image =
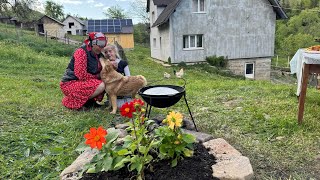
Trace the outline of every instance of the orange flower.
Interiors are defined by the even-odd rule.
[[[106,139],[104,138],[107,134],[107,131],[101,126],[96,129],[97,128],[90,128],[90,132],[84,135],[85,138],[87,139],[85,143],[86,144],[90,145],[91,148],[96,148],[100,150],[102,148],[102,144],[106,143]]]
[[[135,110],[133,104],[134,103],[130,103],[126,102],[125,105],[124,103],[120,109],[120,112],[123,117],[125,117],[132,118],[133,114],[133,113]]]

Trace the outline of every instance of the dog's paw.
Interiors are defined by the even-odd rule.
[[[110,114],[116,114],[116,112],[112,111],[111,110]]]

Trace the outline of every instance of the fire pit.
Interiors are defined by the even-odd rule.
[[[148,117],[149,118],[152,106],[159,108],[165,108],[170,107],[176,104],[182,97],[183,96],[188,109],[190,115],[196,130],[198,131],[192,115],[185,95],[186,95],[185,87],[172,85],[155,85],[151,86],[147,86],[140,89],[138,93],[147,104],[146,117]]]

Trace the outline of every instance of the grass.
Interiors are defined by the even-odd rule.
[[[23,32],[19,40],[14,35],[16,29],[4,25],[0,25],[0,88],[0,153],[0,179],[57,179],[62,170],[72,163],[78,155],[74,150],[83,139],[83,135],[93,126],[110,127],[112,123],[123,122],[109,115],[107,111],[102,109],[93,109],[89,111],[72,111],[65,108],[61,105],[62,94],[59,87],[60,79],[69,61],[71,47],[52,41],[49,48],[42,48],[48,46],[42,38],[33,36],[33,32]],[[254,169],[256,179],[320,179],[319,171],[320,163],[316,157],[320,155],[320,111],[319,92],[314,89],[308,89],[305,107],[304,121],[302,125],[297,125],[297,99],[295,95],[296,84],[274,84],[268,81],[247,81],[240,78],[226,76],[213,70],[205,65],[196,65],[185,68],[186,89],[188,102],[198,127],[202,131],[225,139],[245,156],[249,157]],[[178,71],[179,67],[164,67],[152,61],[149,55],[150,49],[138,46],[133,50],[125,52],[129,60],[131,74],[143,74],[150,83],[184,85],[183,81],[173,78],[166,80],[162,80],[164,71],[172,74],[174,68]],[[166,109],[156,109],[152,112],[151,117],[157,113],[165,114],[171,110],[177,110],[188,116],[188,112],[184,102],[180,100],[176,105]],[[12,43],[8,43],[8,38],[12,39]],[[29,45],[33,43],[38,46]]]

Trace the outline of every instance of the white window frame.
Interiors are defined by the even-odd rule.
[[[156,38],[153,38],[153,48],[156,48],[157,46],[156,42]]]
[[[245,68],[244,66],[245,73],[244,71],[245,75],[245,78],[252,79],[254,79],[255,69],[255,63],[251,62],[249,63],[245,63]],[[253,66],[252,74],[247,74],[247,65],[249,65],[250,64],[254,65]]]
[[[193,11],[193,13],[206,13],[206,8],[205,4],[206,0],[191,0],[194,1],[192,2],[197,1],[197,4],[196,11]],[[201,1],[203,1],[203,11],[201,11]],[[191,4],[194,5],[194,3]],[[194,8],[193,6],[192,8]]]
[[[203,39],[204,35],[202,34],[193,34],[193,35],[183,35],[183,50],[195,50],[204,49],[203,46],[204,42],[203,44]],[[201,47],[197,47],[198,41],[197,43],[198,39],[198,35],[199,36],[201,35],[202,39],[202,42]],[[184,47],[185,43],[184,38],[185,40],[184,36],[185,37],[187,36],[188,40],[188,44],[187,47]],[[191,47],[191,37],[193,36],[194,38],[194,47]]]

